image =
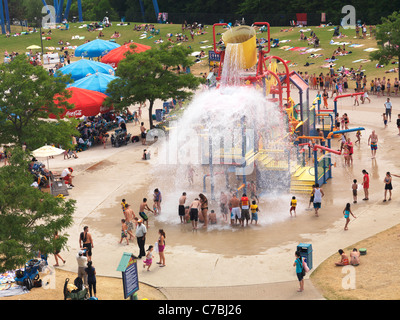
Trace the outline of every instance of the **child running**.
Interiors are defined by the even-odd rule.
[[[357,141],[356,139],[355,144],[358,142],[360,145],[361,137],[361,132],[359,129],[356,133],[356,135]]]
[[[355,105],[359,106],[359,104],[358,95],[355,95],[354,98],[354,106],[357,106]],[[357,89],[355,89],[356,94],[357,93]]]
[[[356,218],[352,212],[350,208],[350,203],[347,203],[345,209],[343,211],[344,218],[346,219],[346,224],[345,222],[344,230],[348,230],[348,227],[347,227],[350,221],[350,214],[355,218]]]
[[[153,250],[154,248],[151,244],[148,249],[146,254],[146,258],[143,262],[143,267],[144,269],[147,265],[147,271],[150,271],[150,268],[152,264],[153,254]]]
[[[127,236],[128,234],[128,228],[126,224],[126,220],[125,219],[121,219],[121,238],[119,244],[120,242],[120,245],[125,237],[127,245],[129,245],[129,241]]]
[[[251,224],[253,223],[253,219],[255,221],[255,225],[257,225],[258,221],[258,211],[259,213],[258,205],[257,205],[255,200],[253,200],[251,206],[250,205],[251,215]]]
[[[387,126],[387,117],[385,113],[382,114],[384,125],[385,129]]]
[[[292,215],[292,210],[294,213],[295,218],[296,216],[296,211],[297,201],[295,196],[293,196],[290,204],[291,205],[290,212],[291,217]]]

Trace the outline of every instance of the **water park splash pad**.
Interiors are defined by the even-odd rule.
[[[157,221],[176,223],[177,215],[177,204],[182,192],[187,192],[187,206],[201,193],[205,194],[209,201],[209,212],[213,208],[219,217],[219,198],[221,191],[228,193],[236,192],[239,199],[244,192],[250,196],[250,192],[247,188],[249,182],[254,181],[258,187],[258,194],[263,194],[262,198],[275,203],[273,213],[263,206],[263,200],[258,205],[266,214],[258,219],[260,223],[272,223],[287,218],[287,205],[283,205],[281,211],[278,203],[285,203],[280,199],[282,192],[282,188],[290,182],[290,176],[286,170],[277,170],[282,163],[286,167],[292,146],[288,139],[288,126],[278,103],[267,100],[261,77],[253,84],[248,79],[249,69],[254,71],[257,63],[257,49],[254,29],[246,25],[226,30],[222,37],[225,46],[224,55],[224,64],[219,85],[199,92],[185,108],[183,113],[176,121],[170,121],[166,131],[149,132],[148,137],[157,136],[157,141],[151,147],[151,164],[156,182],[150,189],[151,194],[155,188],[160,189],[163,198],[161,215],[157,216]],[[269,164],[273,170],[266,170],[263,164],[255,165],[258,158]],[[190,170],[194,170],[194,184],[190,183],[188,177]]]
[[[263,141],[269,141],[275,133],[281,131],[281,118],[279,110],[272,103],[268,102],[259,90],[251,87],[238,87],[228,86],[223,88],[204,91],[196,95],[193,100],[186,108],[181,118],[174,123],[170,123],[170,130],[167,139],[159,141],[152,147],[153,153],[150,162],[153,168],[153,176],[157,178],[157,188],[163,191],[163,213],[157,218],[161,221],[175,221],[176,217],[177,200],[183,192],[187,192],[189,204],[200,193],[204,193],[209,200],[218,200],[221,191],[228,192],[240,188],[238,196],[243,193],[244,175],[247,181],[256,180],[256,171],[252,162],[246,160],[246,155],[254,153]],[[195,170],[194,184],[190,185],[188,179],[188,172],[191,168]],[[283,147],[283,143],[277,143],[273,147],[278,149]],[[272,186],[277,182],[272,180],[264,182]],[[219,215],[218,206],[214,206],[216,211]]]

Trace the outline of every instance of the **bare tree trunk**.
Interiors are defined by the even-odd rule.
[[[154,125],[153,124],[153,120],[152,113],[154,102],[153,100],[149,100],[150,103],[149,108],[149,121],[150,129],[153,129]]]

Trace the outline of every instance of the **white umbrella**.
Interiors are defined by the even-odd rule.
[[[34,157],[47,157],[47,161],[48,161],[48,157],[53,156],[55,156],[63,153],[65,151],[62,149],[47,145],[45,145],[31,152]]]
[[[41,49],[41,47],[36,45],[30,45],[32,46],[28,46],[26,49],[30,50],[31,49]]]
[[[62,149],[47,145],[45,145],[33,151],[32,150],[32,155],[36,158],[42,157],[46,157],[47,159],[47,167],[49,170],[49,162],[48,158],[51,156],[55,156],[63,153],[65,151]],[[50,182],[50,192],[51,190],[51,180]]]

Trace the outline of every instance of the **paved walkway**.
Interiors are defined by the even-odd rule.
[[[313,285],[311,281],[306,279],[305,282],[305,290],[302,292],[297,292],[298,286],[298,281],[291,281],[275,283],[267,283],[244,286],[206,287],[187,288],[179,287],[162,287],[158,289],[170,300],[323,300],[324,298],[320,293]]]

